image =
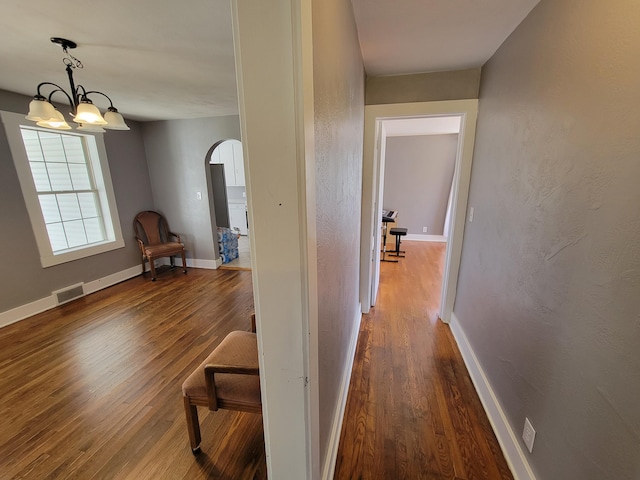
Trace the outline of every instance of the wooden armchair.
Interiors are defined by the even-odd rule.
[[[195,454],[200,452],[201,435],[197,410],[198,406],[208,407],[211,411],[216,411],[220,408],[257,413],[262,413],[258,361],[257,340],[255,331],[255,316],[252,315],[252,332],[236,331],[229,333],[207,358],[195,370],[182,385],[183,399],[191,450]]]
[[[152,211],[144,211],[135,216],[134,225],[135,237],[140,249],[142,257],[142,263],[143,275],[145,271],[145,260],[149,260],[152,282],[156,280],[156,274],[154,261],[158,258],[169,257],[170,259],[171,268],[175,268],[174,255],[181,255],[184,274],[187,274],[186,265],[185,250],[179,235],[170,231],[166,219],[159,213]],[[171,237],[177,238],[177,241],[170,241]]]

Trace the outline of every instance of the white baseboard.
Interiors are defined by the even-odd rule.
[[[359,333],[362,316],[360,305],[357,310],[357,317],[354,322],[355,324],[346,359],[346,363],[343,368],[343,372],[339,395],[338,399],[339,403],[336,407],[334,414],[327,452],[322,470],[321,478],[324,480],[332,480],[334,476],[340,437],[347,399]]]
[[[12,309],[0,313],[0,328],[15,323],[19,321],[58,306],[54,294]],[[84,294],[90,294],[139,275],[142,271],[142,265],[138,265],[84,284]],[[216,269],[222,265],[222,258],[215,260],[187,259],[187,267],[210,269]],[[176,264],[181,266],[181,259],[178,258]],[[148,271],[148,263],[146,263],[146,271]],[[158,262],[162,264],[162,258]],[[169,264],[168,258],[165,264]]]
[[[13,309],[0,313],[0,328],[7,326],[34,315],[46,311],[58,305],[53,295],[50,296],[37,300],[28,304],[13,308]]]
[[[134,277],[140,275],[142,271],[140,265],[118,272],[84,284],[84,290],[85,294],[90,294]]]
[[[0,312],[0,328],[15,323],[24,319],[58,306],[55,296],[53,294],[46,297],[12,309],[4,312]],[[141,264],[127,269],[84,284],[84,290],[85,294],[89,294],[136,276],[140,274],[142,270]]]
[[[218,257],[218,259],[213,260],[193,259],[187,258],[187,267],[199,268],[208,269],[218,269],[222,264],[222,258]],[[181,262],[180,258],[179,260],[180,264]]]
[[[419,241],[428,242],[447,242],[447,237],[442,235],[432,235],[412,234],[408,234],[402,239],[405,240]]]
[[[187,258],[187,267],[209,269],[215,269],[219,268],[222,264],[222,260],[219,256],[218,259],[214,260],[202,259],[197,259]],[[156,260],[156,265],[160,264],[163,265],[169,265],[171,261],[167,258],[166,258]],[[182,259],[179,257],[175,257],[175,265],[182,267]],[[146,262],[146,271],[149,271],[148,264]]]
[[[517,437],[512,429],[500,404],[456,316],[452,312],[449,324],[473,383],[479,396],[506,460],[510,468],[515,480],[536,480]]]

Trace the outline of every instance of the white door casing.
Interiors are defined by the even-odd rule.
[[[461,122],[453,184],[453,202],[451,212],[451,224],[447,246],[440,312],[440,318],[447,324],[453,310],[463,239],[477,116],[478,99],[463,100],[377,105],[369,105],[365,107],[365,126],[363,152],[363,176],[360,289],[363,313],[367,313],[374,304],[376,296],[373,290],[379,279],[380,222],[382,206],[380,202],[381,188],[381,168],[382,154],[380,146],[384,132],[380,125],[385,119],[414,118],[433,116],[461,116]]]

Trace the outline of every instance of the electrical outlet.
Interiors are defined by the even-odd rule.
[[[474,207],[470,207],[468,220],[469,220],[470,223],[473,222],[474,214]]]
[[[429,228],[425,226],[424,228],[423,226],[423,233],[427,233],[428,229]]]
[[[196,192],[196,196],[197,200],[201,200],[202,198],[202,193],[200,192]]]
[[[536,432],[528,418],[525,418],[525,422],[522,437],[530,453],[532,452],[535,438]]]

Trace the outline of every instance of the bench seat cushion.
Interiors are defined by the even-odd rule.
[[[257,338],[255,333],[240,331],[234,331],[229,334],[183,383],[182,390],[184,395],[191,398],[198,397],[203,399],[207,398],[206,384],[204,372],[205,365],[212,364],[234,365],[258,368]],[[227,400],[249,404],[261,404],[259,375],[221,374],[215,373],[215,382],[218,399]]]

